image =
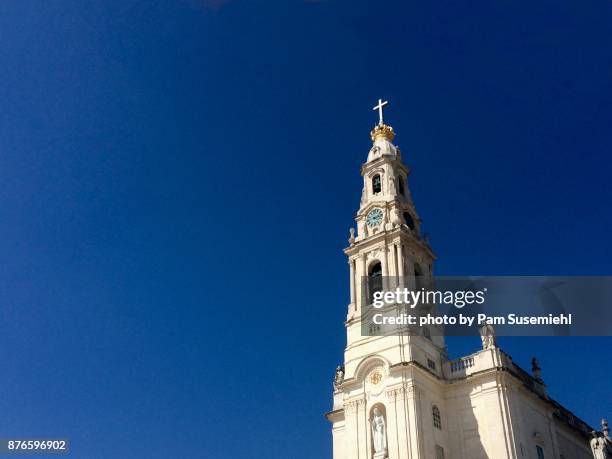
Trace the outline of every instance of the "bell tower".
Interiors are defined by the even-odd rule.
[[[372,145],[361,168],[363,183],[360,205],[355,217],[357,232],[352,229],[348,248],[344,249],[349,262],[350,301],[346,319],[347,341],[343,365],[338,366],[334,383],[333,408],[326,416],[333,426],[334,459],[367,459],[436,457],[426,453],[425,438],[436,434],[432,423],[423,421],[423,417],[432,418],[432,408],[423,404],[442,405],[443,398],[439,380],[443,377],[442,368],[446,358],[443,335],[436,330],[420,329],[418,333],[409,332],[380,333],[365,310],[370,300],[365,281],[374,281],[385,287],[393,285],[416,290],[431,281],[435,257],[427,241],[421,234],[421,222],[412,199],[408,182],[410,170],[403,162],[399,148],[393,142],[396,132],[383,120],[383,108],[389,103],[380,99],[374,109],[378,111],[379,121],[370,134]],[[444,443],[443,439],[436,439],[435,445]]]
[[[360,205],[355,216],[357,231],[351,228],[349,246],[344,250],[349,262],[350,301],[345,322],[347,340],[342,364],[338,365],[333,384],[333,407],[325,416],[332,423],[333,459],[501,459],[569,457],[579,459],[592,457],[588,445],[588,433],[593,429],[555,401],[551,400],[543,390],[539,367],[535,366],[531,374],[519,367],[498,345],[492,330],[481,328],[482,350],[448,361],[442,328],[417,323],[381,323],[380,317],[405,317],[409,306],[413,317],[428,316],[434,306],[423,302],[408,306],[402,300],[391,297],[390,304],[378,304],[379,292],[437,290],[432,277],[435,256],[421,232],[421,222],[410,193],[408,181],[410,170],[403,162],[399,148],[394,144],[395,132],[383,119],[383,108],[389,104],[380,100],[373,110],[378,110],[379,120],[371,132],[372,145],[361,168],[363,183]]]

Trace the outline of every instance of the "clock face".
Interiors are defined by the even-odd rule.
[[[367,225],[371,227],[379,225],[382,222],[383,216],[382,210],[376,208],[369,212],[369,213],[366,218],[366,221]]]

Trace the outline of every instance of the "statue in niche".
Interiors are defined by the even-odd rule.
[[[484,324],[479,330],[481,336],[483,351],[497,346],[497,343],[494,326],[490,324]]]
[[[372,439],[375,459],[386,457],[387,448],[386,429],[386,425],[384,417],[379,408],[375,407],[373,411],[373,416],[371,421]]]

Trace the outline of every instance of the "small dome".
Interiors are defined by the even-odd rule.
[[[367,162],[370,162],[379,158],[383,156],[391,156],[398,157],[398,150],[396,146],[386,137],[381,135],[382,136],[376,136],[374,139],[373,145],[368,154]]]

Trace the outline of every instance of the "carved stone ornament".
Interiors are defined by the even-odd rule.
[[[377,385],[381,383],[383,379],[383,375],[381,371],[379,369],[375,369],[374,371],[370,373],[369,378],[369,382],[373,385]]]
[[[403,387],[398,387],[387,390],[385,394],[387,399],[390,400],[402,400],[405,398],[406,392],[405,388],[402,386]]]
[[[592,431],[591,433],[592,437],[589,443],[594,459],[608,459],[612,458],[612,439],[609,434],[609,429],[607,421],[604,419],[602,419],[602,432]]]
[[[382,394],[386,386],[385,382],[386,380],[386,374],[384,366],[378,366],[371,369],[367,375],[365,379],[366,392],[368,396],[368,398],[373,397],[377,397]]]
[[[351,415],[355,413],[356,409],[356,403],[354,402],[355,401],[345,402],[344,407],[345,412],[347,415]]]
[[[344,380],[345,371],[344,366],[345,365],[338,365],[336,369],[334,378],[333,387],[337,390]]]
[[[495,329],[493,325],[489,324],[484,324],[479,330],[481,337],[483,351],[497,346],[497,342]]]
[[[365,405],[365,399],[360,399],[356,400],[352,400],[344,403],[344,409],[347,414],[355,414],[359,409]]]

